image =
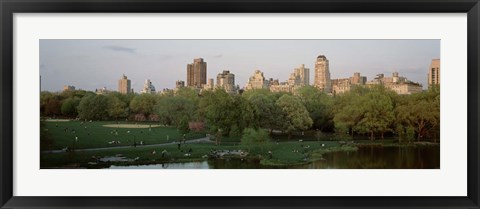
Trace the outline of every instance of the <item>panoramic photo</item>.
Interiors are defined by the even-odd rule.
[[[440,40],[156,40],[109,40],[41,39],[40,44],[40,169],[440,169]]]

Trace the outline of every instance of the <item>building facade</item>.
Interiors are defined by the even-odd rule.
[[[223,72],[218,74],[217,77],[217,88],[219,88],[223,89],[227,92],[229,93],[233,93],[236,92],[235,81],[235,75],[231,73],[229,72],[231,71],[223,71]]]
[[[176,89],[177,89],[185,87],[185,81],[179,80],[175,82]]]
[[[428,84],[429,86],[434,85],[440,85],[440,59],[433,59],[431,62],[430,67],[428,73]]]
[[[268,87],[268,83],[265,79],[263,72],[259,71],[261,70],[256,70],[253,76],[250,77],[245,87],[245,90],[259,89],[266,88]]]
[[[349,91],[356,85],[360,85],[364,86],[366,83],[367,79],[365,76],[361,76],[359,72],[355,72],[353,76],[348,78],[334,79],[331,80],[332,86],[332,94],[334,95],[344,93]]]
[[[323,55],[319,55],[321,56],[318,56],[316,61],[315,66],[314,86],[319,89],[328,94],[333,92],[332,91],[332,86],[330,77],[329,66],[329,60]]]
[[[66,85],[63,87],[63,91],[74,91],[76,89],[75,86]]]
[[[378,74],[373,80],[366,83],[367,87],[373,86],[376,85],[382,85],[386,88],[394,91],[398,94],[402,94],[400,95],[407,94],[418,93],[423,91],[423,87],[421,84],[414,82],[410,81],[405,77],[399,76],[398,72],[394,72],[393,74],[392,72],[392,77],[385,77],[384,74]]]
[[[310,69],[305,67],[305,65],[303,64],[299,66],[299,67],[294,69],[295,76],[298,76],[300,84],[298,85],[304,86],[308,86],[310,83]]]
[[[194,59],[194,62],[190,64],[187,64],[187,86],[189,87],[202,88],[203,84],[207,84],[207,64],[208,63],[204,62],[203,58]]]
[[[210,78],[210,80],[209,78],[207,84],[204,84],[202,87],[203,90],[213,90],[214,88],[214,79]]]
[[[155,87],[149,79],[147,79],[147,81],[146,79],[143,87],[141,91],[142,94],[147,93],[152,94],[156,93]]]
[[[127,94],[133,92],[131,89],[131,81],[123,74],[122,78],[118,81],[118,91],[123,94]]]

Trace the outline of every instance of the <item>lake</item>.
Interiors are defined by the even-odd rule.
[[[324,160],[316,161],[305,165],[295,166],[276,167],[274,168],[313,169],[440,169],[440,146],[403,147],[362,146],[357,151],[343,152],[336,152],[324,154]],[[211,160],[199,162],[177,163],[170,163],[134,166],[111,166],[110,169],[270,169],[271,167],[261,165],[258,160],[224,159]]]

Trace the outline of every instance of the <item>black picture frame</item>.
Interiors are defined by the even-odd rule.
[[[141,208],[281,208],[443,208],[480,208],[479,187],[479,126],[478,122],[479,116],[478,106],[479,96],[479,63],[480,57],[479,48],[479,23],[480,5],[478,0],[411,0],[407,1],[393,0],[296,0],[232,0],[228,1],[214,0],[89,0],[82,1],[77,0],[0,0],[1,22],[0,62],[1,66],[0,80],[0,116],[1,120],[0,133],[0,189],[0,208]],[[468,131],[468,195],[464,197],[304,197],[27,197],[13,196],[13,153],[12,149],[13,141],[13,108],[13,14],[18,13],[159,13],[261,13],[327,13],[467,13],[468,23]]]

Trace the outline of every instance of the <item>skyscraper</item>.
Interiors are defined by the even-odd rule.
[[[231,71],[223,71],[223,72],[218,74],[217,77],[217,87],[224,89],[226,90],[224,91],[231,93],[235,92],[235,75],[231,73],[229,72]]]
[[[300,77],[300,85],[303,86],[308,86],[310,82],[310,69],[305,67],[304,63],[297,68],[295,68],[295,72],[294,70],[295,75]]]
[[[131,93],[131,81],[123,74],[122,78],[118,81],[118,91],[123,94]]]
[[[434,85],[439,85],[440,83],[440,59],[433,59],[431,62],[431,64],[428,73],[428,84],[429,86]]]
[[[332,88],[330,76],[329,67],[329,62],[327,58],[323,55],[319,55],[317,58],[315,65],[315,77],[314,86],[319,89],[326,93],[332,93],[331,88]]]
[[[207,83],[207,77],[206,79],[207,71],[207,64],[208,63],[204,62],[203,58],[196,58],[198,59],[194,59],[194,61],[192,64],[188,64],[187,67],[187,86],[192,87],[198,88],[202,88],[202,85]]]

